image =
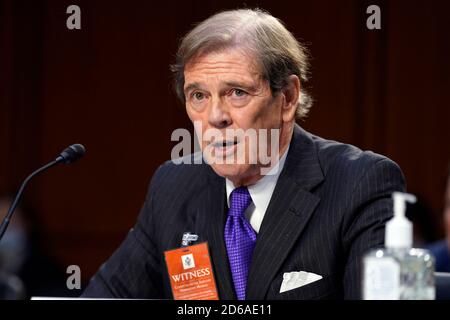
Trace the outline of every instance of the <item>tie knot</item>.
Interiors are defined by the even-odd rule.
[[[230,196],[230,204],[229,215],[234,216],[243,216],[245,211],[248,207],[252,201],[251,197],[247,188],[245,187],[240,187],[233,190]]]

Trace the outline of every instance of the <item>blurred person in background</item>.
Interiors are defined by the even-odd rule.
[[[8,229],[4,235],[0,242],[0,299],[25,299],[35,296],[72,296],[77,295],[66,287],[66,275],[63,268],[56,263],[45,251],[40,240],[38,224],[33,210],[28,207],[25,202],[21,201],[23,205],[19,205],[16,209]],[[0,218],[2,221],[12,203],[13,198],[5,195],[0,197]]]
[[[433,253],[436,259],[436,272],[450,272],[450,169],[447,177],[446,190],[444,196],[444,213],[443,215],[446,237],[443,239],[430,245],[428,249]]]
[[[414,190],[410,192],[417,197],[417,203],[408,203],[406,213],[407,218],[413,223],[413,232],[414,246],[418,248],[423,248],[433,242],[438,240],[439,236],[435,233],[438,228],[435,220],[429,217],[433,217],[433,213],[427,201],[425,196],[421,195],[419,191],[414,191]]]

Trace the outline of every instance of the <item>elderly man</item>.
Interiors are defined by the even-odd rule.
[[[207,242],[219,299],[291,299],[360,298],[361,256],[369,249],[383,244],[385,222],[391,217],[392,205],[390,198],[392,191],[404,191],[404,178],[398,166],[386,157],[370,152],[364,152],[353,146],[326,140],[305,131],[295,123],[295,119],[305,117],[312,102],[303,87],[307,80],[308,63],[305,49],[278,19],[260,10],[245,10],[222,11],[198,25],[183,38],[173,68],[177,93],[185,104],[188,116],[200,130],[224,133],[231,130],[257,130],[259,146],[251,146],[250,138],[236,135],[229,138],[201,139],[200,144],[206,164],[166,162],[157,170],[150,185],[146,201],[135,225],[122,244],[93,278],[84,293],[86,297],[173,298],[166,253],[180,246],[182,237],[187,231],[196,236],[196,243]],[[265,145],[273,162],[262,164],[259,151]],[[240,153],[234,162],[218,160],[236,155],[241,145]],[[268,131],[267,140],[260,137],[264,130]]]

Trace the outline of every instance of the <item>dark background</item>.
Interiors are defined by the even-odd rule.
[[[84,283],[118,245],[134,222],[143,201],[150,178],[159,165],[170,158],[172,130],[191,127],[183,108],[172,93],[170,68],[180,37],[197,22],[220,10],[259,6],[284,21],[296,37],[305,41],[312,54],[312,93],[315,103],[308,119],[300,124],[306,129],[323,137],[349,143],[387,155],[401,166],[407,179],[409,191],[421,199],[423,220],[415,225],[425,241],[432,241],[443,236],[442,217],[443,197],[450,153],[449,132],[450,70],[449,1],[194,1],[96,1],[64,0],[46,1],[2,0],[0,4],[0,193],[14,192],[23,178],[33,170],[50,160],[68,144],[82,142],[88,151],[84,159],[70,167],[54,169],[34,180],[25,195],[29,203],[37,210],[40,230],[47,250],[62,266],[80,265]],[[382,30],[366,29],[366,7],[374,3],[381,7]],[[66,9],[71,3],[81,7],[81,30],[68,30]]]

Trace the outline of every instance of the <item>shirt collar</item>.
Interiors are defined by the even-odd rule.
[[[279,176],[284,166],[285,162],[289,149],[289,145],[279,161],[270,171],[254,184],[247,187],[253,202],[253,203],[258,210],[263,213],[265,212],[268,206]],[[227,203],[229,208],[229,200],[231,192],[235,189],[234,183],[227,179],[225,179],[226,183]]]

